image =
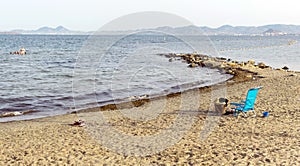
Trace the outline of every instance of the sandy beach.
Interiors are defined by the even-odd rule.
[[[263,69],[246,65],[239,68],[256,73],[258,77],[251,77],[247,80],[230,80],[220,86],[209,87],[191,90],[183,93],[153,99],[135,107],[126,107],[118,106],[111,110],[112,107],[90,109],[76,114],[70,114],[31,120],[0,123],[0,165],[300,165],[300,73],[269,68]],[[224,89],[224,85],[226,89],[226,97],[231,101],[238,101],[244,98],[248,89],[259,86],[263,86],[258,95],[255,107],[257,116],[245,118],[241,116],[237,118],[232,115],[222,115],[209,112],[212,96],[212,90]],[[82,127],[69,125],[80,118],[86,121],[86,126]],[[135,148],[130,145],[139,143],[132,141],[136,137],[140,138],[142,148]],[[264,111],[269,111],[269,116],[265,118],[261,116]],[[109,139],[115,133],[123,133]],[[105,114],[106,120],[100,119]]]

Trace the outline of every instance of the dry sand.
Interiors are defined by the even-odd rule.
[[[107,110],[100,112],[107,117],[107,123],[97,119],[98,112],[90,112],[57,116],[26,121],[9,122],[0,124],[0,165],[106,165],[242,165],[300,165],[300,74],[289,72],[269,69],[262,69],[250,67],[243,67],[256,72],[265,78],[244,82],[226,82],[227,96],[231,101],[238,101],[244,97],[247,90],[252,87],[263,86],[258,95],[256,106],[257,117],[253,118],[233,117],[232,115],[220,116],[207,112],[211,98],[211,87],[194,90],[170,97],[153,100],[139,107],[113,110]],[[132,139],[137,138],[148,138],[140,145],[145,147],[131,147]],[[84,119],[87,123],[85,127],[78,127],[69,125],[79,118]],[[102,133],[93,129],[108,124],[108,131]],[[117,135],[110,139],[101,136],[110,136],[112,128],[115,133],[121,133],[124,137]],[[269,111],[270,115],[266,118],[262,118],[262,112]],[[176,125],[179,116],[182,120]],[[106,142],[99,142],[99,138]],[[155,135],[159,136],[152,140]],[[193,116],[195,121],[191,121]],[[94,111],[99,110],[95,107]],[[168,142],[172,144],[167,146]],[[196,97],[200,95],[200,99]]]

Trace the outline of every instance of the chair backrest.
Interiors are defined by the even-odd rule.
[[[254,108],[255,101],[259,90],[260,89],[263,87],[259,87],[255,88],[249,89],[247,95],[245,103],[243,110],[244,111],[253,110]]]

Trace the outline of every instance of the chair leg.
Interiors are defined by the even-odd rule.
[[[234,111],[233,113],[234,117],[237,117],[237,119],[239,115],[239,111],[235,110]]]
[[[244,117],[248,117],[246,113],[243,111],[242,112],[244,116]]]
[[[256,117],[256,113],[254,109],[252,111],[254,115],[252,116],[255,117]]]

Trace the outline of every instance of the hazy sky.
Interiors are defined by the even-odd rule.
[[[166,12],[178,15],[187,19],[196,25],[203,26],[217,27],[225,24],[236,25],[251,25],[255,26],[278,23],[283,24],[293,24],[300,25],[300,0],[2,0],[0,3],[0,31],[15,29],[36,29],[42,26],[49,26],[54,27],[61,25],[73,30],[81,30],[85,31],[98,29],[106,23],[121,16],[132,13],[144,11],[157,11]]]

